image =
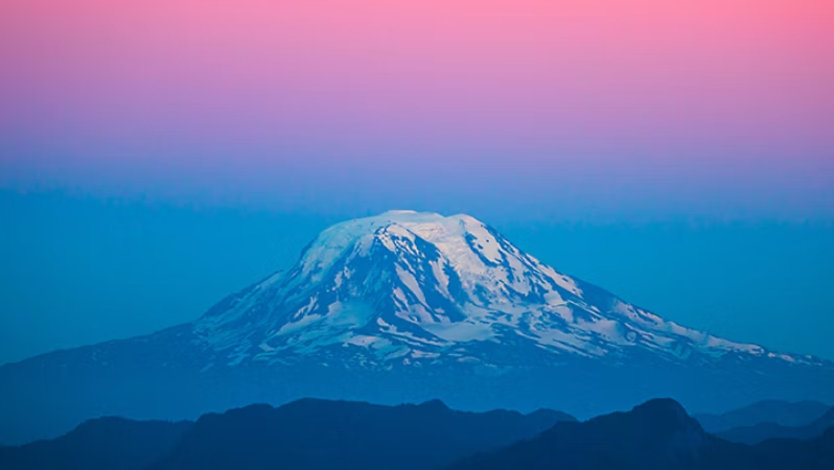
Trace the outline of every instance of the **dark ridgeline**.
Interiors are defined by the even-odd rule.
[[[194,423],[145,422],[108,418],[89,421],[61,438],[21,446],[0,449],[0,467],[4,470],[51,470],[216,469],[358,469],[415,470],[443,467],[469,454],[497,449],[522,439],[530,438],[551,427],[557,422],[573,420],[568,414],[550,410],[541,410],[525,415],[517,412],[500,410],[481,413],[453,411],[437,400],[419,405],[383,406],[363,403],[306,399],[277,408],[266,405],[255,405],[218,414],[206,414]]]
[[[461,457],[475,452],[502,447],[518,440],[532,437],[561,420],[571,420],[570,416],[559,412],[543,411],[528,415],[507,411],[493,411],[485,413],[470,413],[451,410],[439,401],[393,407],[358,403],[304,399],[279,408],[257,405],[231,411],[221,415],[212,414],[202,417],[169,456],[152,468],[156,470],[171,469],[221,469],[236,468],[259,469],[281,468],[304,469],[415,469],[428,469],[448,464]]]
[[[39,441],[17,447],[0,447],[0,469],[7,470],[21,469],[56,470],[96,470],[100,469],[137,470],[145,469],[158,461],[176,445],[193,424],[189,422],[139,421],[110,417],[104,417],[87,421],[65,435],[56,439]]]
[[[788,427],[798,427],[807,425],[820,418],[828,412],[831,407],[825,403],[809,400],[793,402],[778,400],[764,400],[743,407],[718,414],[712,413],[697,413],[693,415],[707,432],[715,434],[735,428],[752,426],[762,423],[772,423]]]
[[[194,423],[143,422],[114,418],[90,420],[63,437],[16,447],[0,447],[0,467],[4,470],[218,470],[222,469],[363,470],[545,470],[829,470],[834,468],[834,427],[806,439],[771,439],[756,445],[737,444],[709,434],[673,399],[655,399],[632,409],[580,422],[561,412],[542,410],[526,415],[509,411],[477,413],[453,411],[437,400],[418,405],[383,406],[357,402],[305,399],[277,408],[266,405],[254,405],[220,414],[206,414]]]
[[[799,439],[809,439],[822,434],[828,429],[834,427],[834,408],[830,408],[824,415],[813,421],[803,426],[787,426],[773,422],[761,422],[753,425],[734,428],[715,434],[728,441],[750,444],[757,444],[766,440],[776,438]]]
[[[470,457],[450,467],[449,470],[541,470],[548,469],[571,470],[724,470],[821,470],[834,468],[834,427],[809,440],[773,439],[754,446],[729,442],[706,433],[695,419],[691,418],[677,402],[669,399],[657,399],[636,407],[630,412],[606,415],[581,423],[560,423],[533,439],[517,443],[499,451]]]

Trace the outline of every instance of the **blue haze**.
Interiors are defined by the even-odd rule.
[[[74,195],[59,192],[23,193],[0,190],[0,363],[19,360],[42,352],[145,333],[193,319],[220,298],[294,262],[303,246],[322,229],[339,220],[371,214],[379,211],[295,212],[245,209],[240,206],[204,207]],[[788,222],[699,220],[680,218],[583,220],[542,214],[515,214],[505,208],[468,210],[465,204],[414,208],[449,213],[468,212],[493,226],[512,242],[558,269],[598,285],[667,318],[737,340],[757,342],[779,350],[814,354],[834,359],[834,234],[834,223],[825,220]]]

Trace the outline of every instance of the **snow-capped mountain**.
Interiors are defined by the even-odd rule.
[[[459,409],[515,408],[523,411],[546,407],[586,416],[628,407],[656,396],[674,397],[695,411],[716,411],[767,399],[834,401],[834,364],[817,358],[771,352],[760,346],[733,342],[662,319],[599,288],[551,268],[516,247],[490,227],[469,216],[395,211],[334,225],[321,233],[304,251],[295,265],[223,300],[198,319],[149,335],[51,353],[0,367],[0,443],[15,443],[62,434],[87,418],[103,415],[169,419],[192,418],[204,413],[263,401],[277,405],[302,397],[361,400],[384,404],[425,401],[438,398]]]
[[[517,348],[520,341],[549,354],[555,363],[570,355],[621,362],[637,351],[655,354],[669,361],[708,360],[731,354],[777,357],[785,361],[811,361],[807,358],[770,353],[760,346],[733,342],[678,325],[628,303],[596,287],[559,272],[520,250],[490,227],[468,215],[445,216],[409,211],[391,211],[380,215],[341,223],[324,230],[304,251],[299,261],[287,272],[274,275],[221,304],[195,323],[195,333],[215,350],[228,353],[228,364],[252,361],[284,363],[319,356],[321,361],[360,361],[364,366],[425,365],[445,361],[465,361],[494,366],[524,366],[511,354],[495,352],[504,347]]]

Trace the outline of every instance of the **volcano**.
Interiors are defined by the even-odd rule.
[[[47,354],[0,367],[0,442],[12,443],[61,434],[86,419],[101,415],[178,419],[256,402],[278,404],[304,397],[362,400],[390,404],[439,398],[460,409],[516,408],[524,411],[546,406],[585,415],[628,406],[656,396],[672,396],[693,409],[722,409],[768,398],[832,400],[834,396],[834,364],[815,357],[774,352],[760,345],[737,342],[671,322],[582,280],[560,272],[524,252],[487,225],[471,216],[392,211],[372,217],[350,220],[326,229],[306,247],[296,264],[222,300],[197,320],[149,335]]]

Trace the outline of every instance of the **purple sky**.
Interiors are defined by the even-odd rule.
[[[368,0],[341,3],[153,1],[118,7],[101,0],[10,0],[0,7],[3,70],[0,74],[0,185],[21,189],[64,187],[99,193],[235,204],[239,202],[314,212],[345,204],[347,212],[362,210],[384,197],[395,206],[427,206],[464,197],[490,204],[512,203],[514,212],[549,211],[624,213],[704,213],[720,216],[828,217],[834,213],[834,61],[834,7],[804,0],[675,2],[648,0],[615,3],[598,1],[538,2],[379,2]]]
[[[675,320],[734,338],[834,358],[834,298],[834,16],[834,3],[815,0],[749,0],[385,1],[149,0],[135,3],[106,0],[3,0],[0,9],[0,221],[0,337],[0,362],[51,349],[145,332],[195,318],[214,301],[276,269],[289,267],[306,241],[334,221],[401,208],[471,214],[500,229],[543,260]]]

